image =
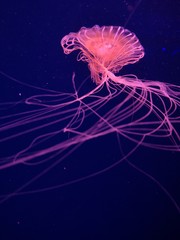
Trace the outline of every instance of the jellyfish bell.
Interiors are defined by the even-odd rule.
[[[97,85],[108,79],[108,71],[113,73],[117,73],[121,70],[123,66],[134,63],[140,60],[144,55],[144,48],[143,48],[135,34],[124,28],[120,26],[101,26],[96,25],[91,28],[87,28],[83,27],[76,33],[72,32],[61,39],[61,45],[63,49],[65,54],[69,54],[76,50],[80,50],[80,53],[78,55],[78,60],[87,62],[91,73],[91,77]]]

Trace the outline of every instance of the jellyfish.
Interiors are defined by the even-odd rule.
[[[38,174],[13,192],[1,197],[2,202],[12,196],[28,193],[44,191],[64,186],[87,179],[109,170],[126,160],[141,146],[169,151],[180,151],[180,138],[177,126],[180,122],[178,113],[180,105],[180,87],[172,84],[149,80],[143,80],[132,74],[126,75],[118,75],[119,71],[126,65],[135,63],[144,57],[144,49],[136,35],[123,27],[117,26],[101,26],[96,25],[91,28],[82,27],[77,33],[72,32],[62,38],[61,45],[65,54],[69,54],[75,50],[79,51],[77,58],[78,61],[87,62],[90,72],[92,81],[94,82],[93,88],[88,90],[84,87],[87,79],[78,87],[76,85],[75,74],[72,75],[73,93],[63,93],[56,90],[50,90],[39,88],[42,93],[29,97],[18,103],[9,103],[1,104],[1,109],[10,110],[20,108],[19,112],[5,114],[1,119],[0,131],[1,135],[0,143],[4,146],[6,144],[19,143],[18,139],[24,139],[21,146],[18,145],[15,152],[6,153],[0,160],[0,170],[9,168],[20,164],[29,166],[43,165],[47,166]],[[125,149],[121,149],[121,157],[115,162],[105,167],[87,175],[78,177],[67,182],[59,185],[31,191],[26,191],[26,187],[37,180],[58,165],[62,164],[64,159],[68,158],[77,149],[84,143],[94,139],[106,136],[114,133],[120,148],[124,140],[127,143]],[[149,176],[152,180],[156,182],[169,197],[179,212],[179,206],[172,197],[156,180]],[[128,163],[139,171],[143,172],[133,164]],[[21,111],[21,105],[26,106],[25,110]]]

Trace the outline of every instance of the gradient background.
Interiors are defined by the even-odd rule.
[[[76,62],[76,53],[68,56],[64,55],[59,43],[62,37],[72,31],[77,32],[82,26],[91,27],[96,24],[101,25],[119,25],[123,26],[127,23],[126,27],[137,35],[145,49],[146,56],[137,64],[125,67],[121,74],[134,73],[140,78],[164,81],[179,85],[180,63],[180,20],[179,16],[180,8],[179,0],[150,1],[144,0],[140,1],[134,0],[120,1],[114,0],[108,1],[86,0],[23,1],[1,0],[0,5],[0,70],[12,76],[21,81],[39,86],[68,92],[73,91],[71,79],[74,70],[79,82],[89,75],[88,67],[83,63]],[[84,239],[88,240],[105,239],[113,240],[128,239],[165,239],[176,240],[180,239],[180,220],[179,215],[169,199],[155,183],[129,166],[125,161],[119,166],[104,174],[70,186],[52,191],[15,197],[0,205],[0,240],[43,239],[63,240],[72,239],[79,240]],[[103,162],[111,164],[111,160],[117,157],[118,151],[111,136],[85,144],[59,166],[30,187],[34,189],[56,185],[65,181],[80,177],[95,171],[99,166],[103,167]],[[180,205],[180,168],[179,155],[175,152],[165,152],[141,147],[128,159],[157,179],[172,195]],[[42,170],[40,166],[33,168],[20,166],[0,172],[0,193],[9,192],[33,177],[37,172]],[[26,88],[0,75],[0,100],[4,102],[11,100],[17,101],[37,93],[31,89]],[[66,167],[66,176],[64,176],[63,167]],[[134,7],[138,4],[136,11]],[[3,150],[8,152],[8,148]]]

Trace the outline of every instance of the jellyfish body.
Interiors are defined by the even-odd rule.
[[[23,137],[29,140],[28,144],[15,152],[16,153],[8,154],[0,159],[0,170],[20,164],[35,165],[50,162],[49,166],[31,180],[15,191],[13,194],[7,195],[6,199],[14,195],[20,194],[33,182],[58,165],[84,143],[90,140],[110,134],[115,133],[119,144],[119,139],[128,141],[127,149],[116,162],[105,168],[83,177],[58,185],[58,187],[66,185],[92,177],[108,170],[125,160],[141,145],[152,148],[173,151],[180,151],[180,138],[177,126],[180,122],[179,114],[180,102],[180,87],[172,84],[155,81],[142,80],[133,75],[119,76],[115,75],[123,66],[137,62],[144,56],[144,50],[135,34],[122,27],[106,26],[100,27],[97,25],[91,28],[82,27],[78,33],[71,33],[62,38],[61,44],[65,54],[69,54],[75,50],[79,50],[78,59],[87,62],[91,73],[91,77],[96,84],[94,88],[80,94],[82,86],[76,89],[74,75],[72,79],[74,89],[74,93],[62,93],[62,92],[43,89],[43,93],[32,96],[19,103],[9,103],[1,104],[1,107],[12,109],[23,104],[30,109],[11,114],[1,117],[2,122],[0,125],[1,138],[0,143],[7,143],[12,144],[12,140],[16,142]],[[166,193],[179,211],[179,207],[171,196]],[[106,90],[101,94],[101,89]]]
[[[64,54],[69,54],[75,50],[81,50],[78,56],[78,60],[81,60],[87,62],[91,73],[91,78],[98,84],[105,80],[106,80],[107,70],[113,73],[119,72],[122,67],[128,64],[132,64],[136,62],[144,56],[144,50],[138,39],[135,34],[124,28],[119,26],[105,26],[101,27],[97,25],[93,26],[95,27],[89,28],[82,27],[78,33],[71,33],[67,35],[61,40],[61,44],[64,50]]]

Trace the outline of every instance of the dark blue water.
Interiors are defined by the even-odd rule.
[[[85,64],[76,62],[76,55],[68,56],[64,55],[60,45],[60,41],[62,37],[72,31],[77,32],[82,26],[91,27],[96,24],[101,25],[108,25],[125,26],[130,30],[136,33],[145,49],[145,57],[137,64],[124,68],[122,74],[132,73],[143,79],[153,79],[179,85],[180,66],[180,32],[179,27],[180,23],[179,16],[180,5],[178,0],[150,1],[145,0],[139,1],[108,1],[84,1],[13,1],[9,0],[0,2],[0,70],[14,77],[20,81],[41,87],[66,92],[73,91],[71,79],[72,73],[76,72],[77,79],[82,80],[90,74]],[[85,181],[52,191],[13,197],[0,206],[0,240],[42,239],[79,240],[84,239],[88,240],[105,239],[113,240],[126,239],[144,239],[148,240],[161,239],[180,240],[180,218],[176,208],[162,190],[151,180],[131,167],[125,162],[110,171]],[[41,179],[33,184],[29,190],[52,186],[62,183],[66,177],[71,180],[90,173],[101,167],[118,158],[119,151],[111,135],[103,140],[99,139],[84,145],[70,157],[64,161],[64,165],[54,169]],[[155,178],[166,188],[180,205],[180,193],[179,189],[180,177],[180,170],[179,155],[175,152],[160,151],[141,147],[131,156],[129,160]],[[40,167],[25,167],[19,166],[14,168],[0,171],[0,193],[10,192],[25,182],[40,171]],[[17,101],[37,93],[34,89],[24,87],[0,75],[1,92],[0,101]],[[66,176],[64,176],[63,166],[67,169]],[[2,150],[8,152],[9,148]]]

